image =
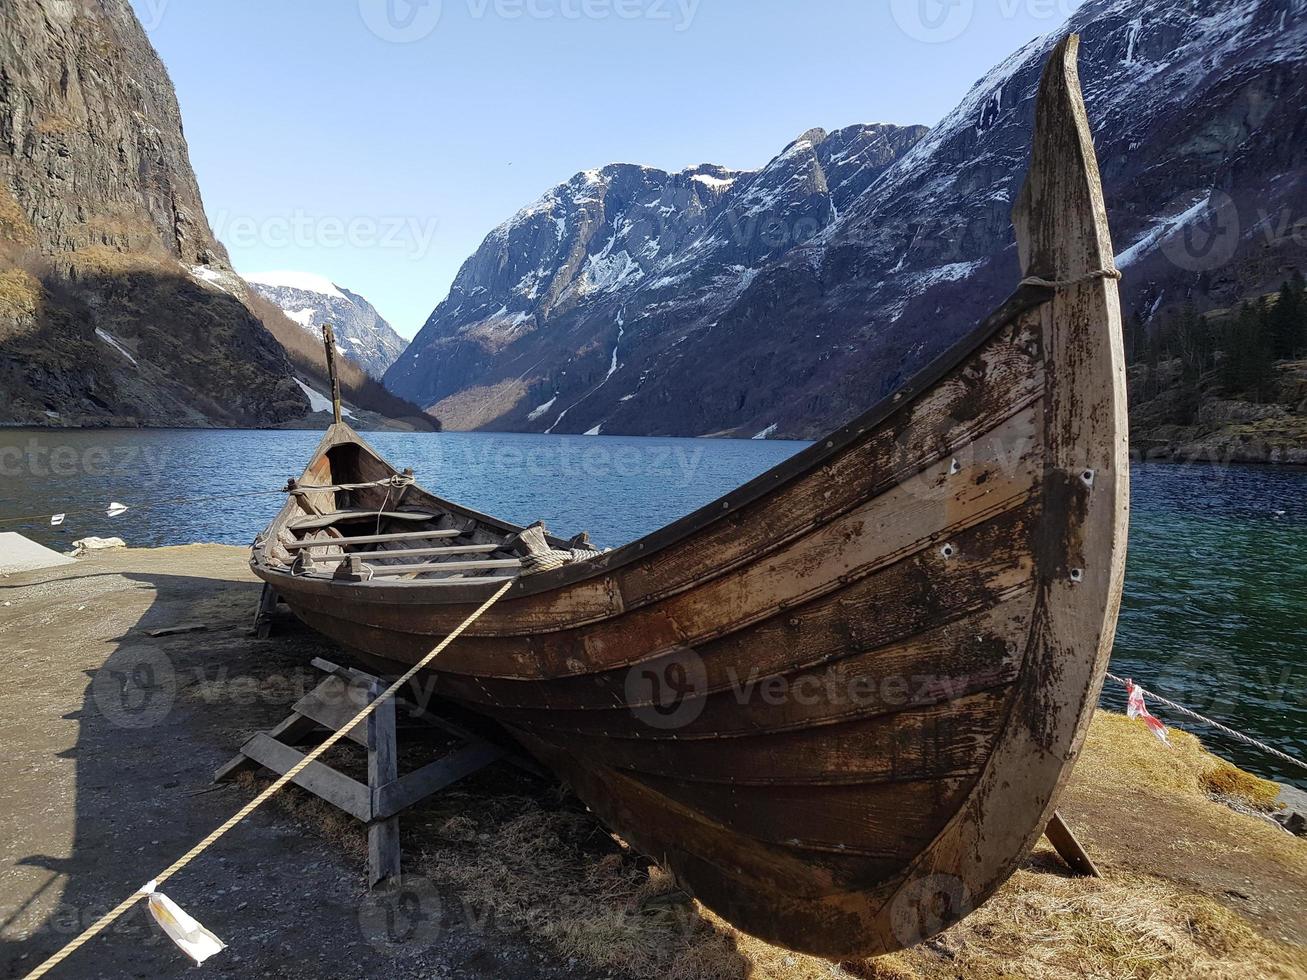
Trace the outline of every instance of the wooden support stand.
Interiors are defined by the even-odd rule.
[[[383,702],[367,720],[348,732],[345,739],[367,749],[368,779],[366,785],[316,760],[294,778],[295,784],[368,824],[369,886],[400,874],[401,860],[398,815],[408,807],[508,755],[504,749],[409,702],[393,698]],[[215,782],[222,782],[245,768],[261,766],[283,775],[305,757],[296,747],[324,729],[336,732],[387,687],[380,678],[315,658],[312,665],[329,676],[294,705],[290,716],[269,732],[256,734],[242,746],[239,753],[216,773]],[[432,724],[458,739],[458,745],[445,756],[403,776],[399,775],[396,702],[410,715]],[[510,757],[512,762],[536,772],[533,765]]]
[[[262,590],[259,604],[254,621],[253,630],[255,637],[260,640],[270,638],[277,606],[280,601],[280,597],[270,584],[264,583]]]
[[[1102,877],[1094,863],[1062,818],[1059,813],[1055,811],[1045,831],[1045,835],[1064,862],[1074,871],[1082,876]]]

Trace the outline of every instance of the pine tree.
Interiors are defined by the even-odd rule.
[[[1147,347],[1148,333],[1146,325],[1137,314],[1131,316],[1125,325],[1124,336],[1124,351],[1126,362],[1128,366],[1139,363],[1144,357]]]
[[[1160,327],[1145,338],[1145,356],[1147,364],[1147,375],[1145,387],[1145,397],[1150,400],[1158,396],[1161,391],[1160,364],[1161,354],[1161,329]]]
[[[1307,287],[1300,272],[1295,273],[1294,277],[1282,284],[1275,303],[1268,313],[1268,335],[1273,357],[1279,359],[1291,358],[1304,351],[1307,341]]]
[[[1224,343],[1226,354],[1222,367],[1222,381],[1231,394],[1245,394],[1257,399],[1263,397],[1268,388],[1273,372],[1273,360],[1267,336],[1268,306],[1264,298],[1255,306],[1245,302],[1228,326]]]
[[[1264,401],[1269,393],[1274,372],[1274,354],[1271,333],[1271,307],[1264,295],[1257,302],[1254,315],[1250,323],[1251,335],[1246,339],[1241,355],[1241,388],[1255,401]]]

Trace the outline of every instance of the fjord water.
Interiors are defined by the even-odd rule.
[[[1111,671],[1303,758],[1307,752],[1307,469],[1144,463],[1133,468],[1132,515],[1126,590]],[[278,493],[188,504],[192,499],[275,490],[301,471],[321,433],[306,431],[123,430],[10,430],[0,431],[0,520],[39,514],[34,524],[0,524],[62,551],[85,535],[119,536],[135,547],[206,541],[246,545],[281,504]],[[804,447],[796,442],[476,434],[371,433],[366,436],[393,464],[413,466],[422,485],[448,498],[519,524],[543,519],[554,532],[567,535],[587,529],[598,547],[613,547],[637,538],[728,492]],[[1307,773],[1205,728],[1194,728],[1215,750],[1255,772],[1307,787]],[[167,499],[170,503],[109,518],[102,511],[111,500],[131,505]],[[1123,710],[1124,693],[1109,681],[1103,703]],[[69,513],[60,528],[49,528],[48,514]],[[1167,723],[1183,721],[1160,706],[1154,710]]]

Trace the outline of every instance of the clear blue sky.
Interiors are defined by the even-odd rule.
[[[178,90],[190,151],[211,221],[243,274],[292,268],[321,274],[368,297],[405,337],[413,335],[447,291],[458,268],[491,228],[577,171],[620,160],[676,170],[703,161],[756,169],[806,129],[873,122],[934,124],[953,107],[973,82],[1028,39],[1057,28],[1076,5],[1072,0],[425,0],[132,0]]]

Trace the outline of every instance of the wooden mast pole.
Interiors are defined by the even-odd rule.
[[[332,323],[325,323],[322,328],[326,357],[326,363],[330,384],[334,424],[339,425],[342,421],[342,411],[340,387],[336,364],[336,355],[337,351]]]

